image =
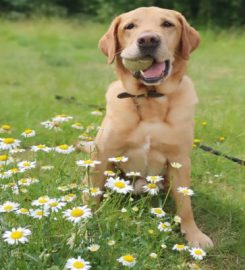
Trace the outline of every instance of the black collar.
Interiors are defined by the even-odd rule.
[[[149,90],[147,93],[138,95],[134,95],[127,92],[120,93],[117,97],[120,99],[129,98],[139,98],[144,97],[149,98],[147,97],[152,98],[163,97],[164,95],[164,94],[156,92],[155,90]]]

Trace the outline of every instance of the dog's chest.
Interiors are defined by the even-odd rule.
[[[123,169],[127,171],[131,171],[135,170],[140,171],[142,176],[153,175],[158,175],[163,174],[164,168],[164,164],[166,164],[166,158],[162,146],[156,136],[153,136],[152,131],[153,125],[158,125],[164,121],[166,117],[167,111],[166,101],[162,98],[157,102],[153,102],[149,104],[144,104],[149,106],[144,106],[140,103],[138,108],[137,108],[140,120],[138,124],[129,134],[127,139],[128,143],[124,155],[128,156],[131,161],[127,164],[123,164]],[[160,133],[159,136],[163,136]]]

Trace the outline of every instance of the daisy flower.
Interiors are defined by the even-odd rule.
[[[116,244],[116,241],[114,240],[108,240],[107,244],[110,246],[112,246]]]
[[[66,195],[61,198],[61,200],[67,202],[71,202],[76,199],[77,196],[75,194],[71,193],[70,193]]]
[[[42,125],[46,128],[50,130],[59,131],[61,130],[60,125],[60,123],[52,121],[46,120],[48,121],[41,122],[41,126]]]
[[[99,116],[102,116],[103,114],[101,111],[97,110],[93,111],[92,110],[91,115]]]
[[[26,138],[30,137],[34,137],[36,134],[35,130],[29,129],[30,128],[26,129],[25,129],[23,133],[21,133],[22,136]]]
[[[50,200],[51,199],[47,196],[40,196],[37,200],[33,200],[31,204],[35,206],[42,206],[48,204],[48,203]]]
[[[0,150],[10,150],[18,147],[19,146],[21,141],[13,138],[0,138]]]
[[[57,199],[50,199],[46,205],[45,203],[45,208],[48,209],[49,209],[53,212],[57,212],[61,209],[67,204],[63,202],[62,202]]]
[[[0,212],[11,212],[16,211],[19,207],[19,203],[12,202],[10,201],[6,201],[4,204],[0,205]]]
[[[106,170],[105,172],[104,170],[104,175],[107,176],[112,176],[112,177],[116,175],[116,173],[110,170]]]
[[[21,172],[22,172],[24,171],[19,169],[21,168],[12,168],[8,170],[9,171],[4,172],[6,177],[5,178],[11,177],[13,175],[17,174]]]
[[[16,244],[22,243],[23,244],[29,241],[28,238],[31,234],[31,231],[28,229],[22,228],[20,227],[16,229],[14,228],[13,227],[11,231],[5,231],[3,235],[4,241],[11,245]]]
[[[159,256],[155,253],[150,253],[150,255],[149,256],[153,259],[155,259]]]
[[[77,257],[79,258],[72,258],[68,259],[68,260],[65,265],[66,270],[67,269],[76,270],[89,270],[91,267],[90,262],[86,261],[79,256]]]
[[[172,250],[181,251],[189,249],[187,248],[189,247],[183,244],[175,244],[172,249]]]
[[[163,243],[162,245],[161,243],[161,248],[164,249],[168,248],[167,247],[167,245]]]
[[[83,191],[84,193],[88,193],[93,197],[100,195],[104,194],[103,193],[98,187],[92,187]]]
[[[178,169],[182,167],[182,164],[181,164],[177,162],[171,162],[170,165],[174,168]]]
[[[81,130],[85,129],[84,128],[80,122],[77,122],[71,125],[71,127],[75,129]]]
[[[55,146],[55,151],[59,153],[66,154],[68,154],[75,151],[75,149],[72,145],[70,146],[66,144],[61,144],[63,145],[60,145],[56,147]]]
[[[190,254],[193,258],[197,260],[201,260],[206,256],[206,252],[202,249],[201,248],[197,248],[193,247],[194,248],[189,249]]]
[[[126,176],[131,177],[141,176],[140,172],[136,172],[132,171],[127,173],[126,172]]]
[[[159,190],[159,187],[154,183],[150,183],[144,186],[143,187],[143,191],[151,195],[155,195],[158,194]]]
[[[11,125],[5,124],[1,126],[0,129],[0,133],[11,133],[12,129],[12,127],[10,126]]]
[[[121,211],[122,213],[126,213],[127,211],[127,209],[126,208],[122,208]]]
[[[132,185],[128,184],[131,182],[118,178],[120,177],[114,178],[110,177],[105,184],[105,187],[107,187],[112,190],[117,192],[118,193],[126,194],[127,193],[133,191],[133,189]]]
[[[75,207],[71,209],[69,209],[63,212],[64,215],[63,216],[69,221],[76,223],[80,222],[82,219],[86,219],[90,217],[92,215],[91,210],[92,209],[88,208],[85,204],[85,206],[77,207]]]
[[[92,167],[96,167],[94,166],[101,163],[101,162],[96,160],[92,160],[88,159],[90,160],[80,160],[76,161],[76,164],[79,166],[86,167],[84,168]]]
[[[156,215],[154,216],[160,217],[160,218],[165,216],[166,215],[165,211],[164,211],[160,208],[152,208],[151,210],[151,214]]]
[[[171,224],[168,222],[163,222],[165,223],[160,222],[158,226],[158,229],[161,231],[168,232],[172,231]]]
[[[120,157],[114,157],[108,158],[108,161],[117,163],[122,162],[127,162],[128,161],[128,157],[122,156],[118,156]]]
[[[180,225],[181,221],[181,217],[180,217],[176,215],[175,217],[174,215],[174,221],[177,225],[179,223]]]
[[[124,255],[117,259],[117,261],[121,263],[123,266],[132,267],[136,264],[136,259],[133,255],[129,254],[125,254],[127,255]]]
[[[23,178],[18,181],[18,185],[23,186],[30,186],[32,182],[31,178]]]
[[[52,121],[60,123],[69,121],[70,120],[74,118],[71,116],[69,116],[65,114],[59,114],[61,115],[57,115],[52,118]]]
[[[37,144],[39,145],[35,145],[31,146],[31,151],[36,152],[40,151],[47,152],[47,153],[51,151],[52,150],[49,146],[48,148],[45,144]]]
[[[156,183],[165,179],[161,176],[148,176],[147,175],[146,180],[151,183]]]
[[[93,244],[89,246],[88,249],[89,251],[94,252],[98,251],[100,249],[100,245],[96,244]]]
[[[9,156],[10,155],[2,154],[4,155],[0,155],[0,166],[5,165],[7,165],[14,162],[14,161],[13,157]]]
[[[178,187],[177,190],[178,193],[181,193],[185,196],[192,196],[194,194],[193,190],[186,187]]]
[[[49,211],[48,213],[47,209],[30,209],[30,216],[34,218],[35,219],[42,219],[43,217],[47,217],[49,215]]]
[[[17,210],[16,213],[18,215],[29,215],[29,210],[26,208],[21,208]]]
[[[24,171],[32,169],[36,167],[36,161],[30,162],[32,161],[21,161],[20,163],[19,161],[17,165],[18,167],[21,171]]]

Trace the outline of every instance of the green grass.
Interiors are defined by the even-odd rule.
[[[107,86],[115,77],[112,67],[106,65],[106,59],[97,48],[97,43],[107,26],[90,23],[80,24],[71,21],[47,20],[16,22],[0,21],[0,125],[9,124],[14,127],[11,136],[19,138],[24,129],[29,127],[37,131],[37,137],[22,140],[25,146],[41,143],[53,146],[65,143],[72,144],[81,132],[71,129],[70,123],[64,125],[63,131],[55,133],[40,126],[40,122],[49,119],[56,114],[64,113],[74,116],[74,121],[80,121],[86,126],[92,123],[97,126],[102,118],[90,115],[93,109],[87,105],[105,106],[104,97]],[[0,253],[1,269],[61,269],[68,258],[80,255],[92,263],[93,269],[122,269],[115,260],[123,254],[129,252],[137,255],[137,263],[134,270],[188,269],[186,262],[193,262],[188,254],[177,254],[171,250],[173,244],[184,240],[177,229],[166,242],[168,247],[165,251],[160,246],[167,235],[158,233],[156,227],[157,222],[148,214],[151,206],[161,204],[165,198],[160,196],[153,201],[144,196],[134,203],[125,198],[112,196],[101,211],[96,215],[76,233],[76,228],[69,222],[63,220],[61,212],[38,222],[29,217],[18,217],[12,213],[0,213],[0,227],[1,233],[19,225],[29,227],[33,233],[29,243],[22,246],[10,246],[0,240]],[[192,56],[188,72],[195,83],[200,100],[196,114],[196,138],[201,139],[202,143],[208,145],[229,155],[244,159],[244,93],[244,63],[243,59],[245,38],[241,33],[203,31],[202,36],[202,45]],[[242,258],[245,251],[244,233],[245,229],[244,210],[245,199],[244,192],[244,168],[221,157],[214,156],[199,149],[194,149],[192,157],[193,167],[192,173],[193,187],[197,195],[192,199],[197,223],[215,241],[215,248],[209,251],[204,261],[200,263],[203,269],[244,269],[245,262]],[[0,190],[0,204],[8,200],[19,202],[23,206],[31,208],[31,201],[42,195],[59,198],[64,194],[56,188],[72,182],[79,184],[84,172],[75,166],[75,160],[84,158],[83,153],[73,153],[68,156],[53,153],[36,155],[29,153],[19,155],[21,159],[37,159],[38,167],[29,174],[38,178],[41,182],[27,188],[29,192],[13,195],[10,188]],[[80,105],[70,102],[56,101],[55,95],[69,97],[73,96]],[[89,252],[86,248],[92,240],[102,246],[96,253]],[[69,251],[66,241],[74,232],[77,236],[74,247]],[[71,191],[78,195],[76,201],[68,206],[81,205],[81,193],[77,188]],[[174,215],[173,202],[169,199],[165,210],[170,213],[169,218]],[[55,166],[54,170],[45,172],[40,170],[40,165],[50,164]],[[0,180],[3,185],[17,180],[23,176],[19,175],[10,179]],[[108,248],[107,240],[114,238],[116,245]],[[158,259],[154,260],[149,257],[150,252],[158,253]],[[127,206],[128,212],[124,215],[118,210]],[[225,141],[221,144],[217,138],[224,135]],[[138,212],[131,211],[134,204],[139,208]],[[148,229],[154,229],[155,233],[149,236]],[[202,121],[207,121],[207,126],[202,125]]]

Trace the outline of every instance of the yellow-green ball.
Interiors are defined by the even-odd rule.
[[[136,59],[123,59],[123,64],[125,67],[126,68],[131,71],[136,71],[145,70],[149,68],[152,64],[153,63],[153,59],[150,57],[144,57],[146,58]]]

